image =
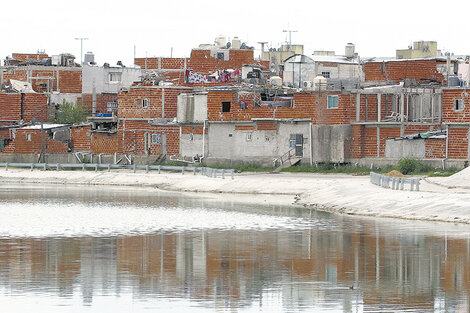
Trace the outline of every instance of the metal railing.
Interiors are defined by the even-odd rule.
[[[401,178],[388,176],[379,174],[370,171],[370,183],[386,188],[394,190],[402,190],[419,191],[420,185],[420,178]],[[409,189],[405,189],[406,186],[409,185]]]
[[[295,156],[295,148],[292,148],[289,150],[280,157],[275,159],[273,162],[273,167],[280,166],[284,164],[284,162],[285,162],[289,160],[293,157]]]
[[[90,169],[94,170],[96,172],[100,169],[104,169],[109,172],[113,169],[131,169],[135,173],[139,170],[145,170],[146,173],[157,170],[159,175],[162,171],[173,171],[180,172],[183,176],[186,172],[193,173],[195,176],[198,172],[202,175],[214,178],[220,177],[224,180],[226,175],[230,175],[232,180],[234,177],[234,169],[216,169],[208,167],[169,166],[165,165],[135,165],[107,164],[102,164],[94,163],[96,164],[84,163],[77,164],[71,163],[0,163],[0,167],[4,167],[7,172],[9,167],[14,168],[28,168],[32,171],[36,168],[42,169],[43,171],[50,170],[55,170],[57,171],[71,169],[80,169],[83,171]]]

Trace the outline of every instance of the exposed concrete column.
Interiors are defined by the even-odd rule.
[[[379,92],[377,95],[377,111],[378,109],[377,116],[377,121],[380,122],[381,122],[381,95]]]
[[[377,157],[380,157],[380,128],[381,127],[377,126]]]
[[[405,100],[404,93],[401,93],[400,96],[400,120],[403,124],[404,120],[404,106]]]
[[[162,90],[161,103],[162,101],[161,117],[164,118],[165,118],[165,90],[164,88],[160,89]]]
[[[0,84],[1,86],[4,82],[4,69],[2,68],[0,68]]]
[[[158,57],[158,69],[161,70],[161,57]]]
[[[431,102],[431,123],[434,123],[434,118],[435,106],[434,108],[435,104],[435,100],[434,98],[435,94],[431,91],[431,96],[430,94]]]
[[[358,93],[356,95],[356,121],[359,122],[360,120],[360,101],[361,95],[362,94]]]

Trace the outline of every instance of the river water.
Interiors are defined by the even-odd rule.
[[[469,312],[470,272],[470,227],[452,224],[351,217],[276,206],[249,204],[206,196],[185,195],[148,189],[15,185],[0,186],[0,312],[300,312]]]

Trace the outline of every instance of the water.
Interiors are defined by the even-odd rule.
[[[470,227],[451,224],[350,217],[275,206],[252,205],[206,197],[160,192],[150,189],[135,190],[119,188],[8,185],[0,187],[0,312],[178,312],[469,312],[470,270]]]

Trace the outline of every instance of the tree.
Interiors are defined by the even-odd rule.
[[[89,113],[86,109],[81,102],[71,103],[73,102],[64,102],[56,111],[55,122],[62,124],[76,124],[80,123],[85,122]]]

